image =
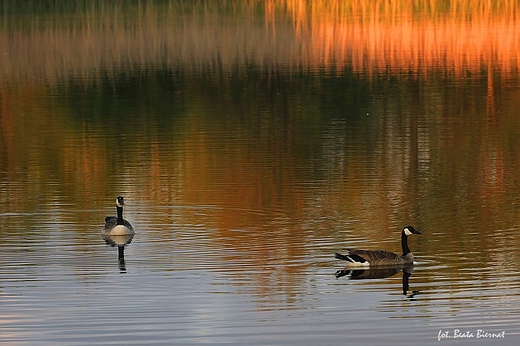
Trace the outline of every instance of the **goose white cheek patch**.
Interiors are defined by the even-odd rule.
[[[412,234],[408,228],[405,228],[404,231],[404,233],[408,236]]]

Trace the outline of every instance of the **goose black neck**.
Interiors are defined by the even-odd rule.
[[[404,231],[403,230],[401,240],[403,255],[404,256],[411,252],[408,246],[407,241],[408,236],[406,235]]]
[[[117,225],[122,225],[124,224],[123,215],[123,208],[119,206],[117,206]]]

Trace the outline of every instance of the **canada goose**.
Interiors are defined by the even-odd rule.
[[[393,266],[413,263],[414,257],[408,246],[407,241],[409,235],[414,234],[420,234],[422,233],[411,226],[407,226],[403,228],[401,235],[401,242],[403,254],[400,256],[391,252],[383,250],[377,250],[375,251],[367,250],[347,249],[347,253],[344,255],[338,253],[334,254],[336,258],[348,261],[348,266]]]
[[[107,216],[105,219],[105,225],[102,231],[102,235],[108,236],[125,235],[134,235],[135,233],[133,228],[128,221],[123,219],[123,212],[124,198],[121,196],[117,196],[116,201],[117,217],[111,216]]]

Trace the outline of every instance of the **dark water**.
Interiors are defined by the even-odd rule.
[[[0,30],[0,342],[13,345],[42,344],[56,345],[141,344],[334,345],[349,343],[368,345],[466,344],[509,345],[519,342],[520,264],[520,76],[520,28],[518,4],[506,2],[502,6],[476,1],[475,8],[431,7],[408,8],[322,2],[267,1],[186,3],[171,1],[128,5],[54,6],[3,7]],[[344,264],[333,256],[348,246],[399,252],[399,231],[409,223],[424,233],[409,240],[417,262],[406,283],[403,273],[383,273],[382,278],[334,277]],[[137,234],[125,248],[125,263],[118,261],[118,250],[100,238],[104,217],[115,214],[115,196],[125,195],[125,217],[133,224]]]

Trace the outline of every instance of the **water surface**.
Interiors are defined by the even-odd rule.
[[[520,196],[519,38],[518,7],[514,4],[467,7],[420,7],[415,10],[393,6],[333,5],[319,0],[306,5],[291,1],[182,3],[171,1],[129,5],[52,7],[2,8],[0,74],[0,341],[16,345],[153,344],[334,345],[347,343],[401,345],[444,343],[510,345],[520,340],[519,316]],[[344,264],[333,257],[347,247],[399,251],[400,229],[410,223],[424,233],[409,240],[417,261],[405,287],[402,272],[379,278],[334,277]],[[118,261],[118,250],[100,238],[105,215],[115,215],[115,196],[125,196],[125,217],[133,224],[137,234],[125,248],[125,262]],[[498,338],[479,337],[483,332],[496,333]]]

